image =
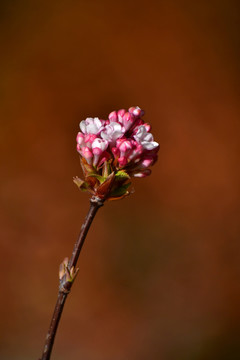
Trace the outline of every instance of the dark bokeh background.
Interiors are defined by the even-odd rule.
[[[1,182],[0,237],[1,257],[0,358],[6,360],[36,360],[40,355],[56,297],[58,265],[71,251],[88,207],[88,195],[79,192],[72,182],[72,176],[81,174],[74,142],[79,122],[87,116],[106,117],[111,110],[138,105],[146,110],[145,120],[151,122],[155,139],[161,143],[160,158],[150,178],[135,180],[135,194],[122,201],[108,203],[99,213],[82,252],[79,264],[80,272],[65,308],[54,349],[53,359],[116,360],[235,360],[240,358],[240,321],[239,168],[239,19],[239,1],[122,1],[39,1],[0,1],[0,50]]]

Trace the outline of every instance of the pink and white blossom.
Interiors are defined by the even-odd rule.
[[[100,132],[103,128],[103,122],[97,117],[93,118],[87,118],[87,119],[80,122],[80,130],[85,134],[96,134],[96,135],[100,133]]]
[[[154,141],[153,136],[151,133],[149,133],[144,125],[140,125],[142,126],[139,126],[135,135],[133,135],[134,139],[143,146],[143,148],[148,150],[152,150],[158,147],[159,145],[158,143]]]
[[[141,117],[145,114],[139,107],[130,107],[127,112],[124,108],[110,113],[107,120],[101,120],[97,117],[93,118],[88,118],[80,123],[80,131],[77,136],[77,150],[80,154],[86,160],[89,165],[93,166],[101,176],[102,166],[105,162],[109,163],[113,171],[124,170],[131,176],[136,177],[143,177],[148,176],[151,172],[149,168],[157,161],[157,153],[159,149],[159,144],[154,140],[153,136],[150,132],[150,125],[144,122]]]
[[[117,139],[123,136],[124,129],[122,127],[118,122],[111,122],[110,124],[105,126],[100,135],[101,135],[102,139],[107,140],[110,145],[114,145]]]
[[[97,166],[98,162],[100,158],[100,157],[107,148],[108,146],[108,141],[107,141],[103,139],[96,138],[93,142],[92,145],[92,151],[94,155],[93,164],[95,166]]]

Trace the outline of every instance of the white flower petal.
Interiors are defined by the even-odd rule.
[[[86,118],[86,120],[81,121],[80,126],[81,131],[85,134],[94,134],[96,135],[102,130],[103,126],[103,125],[100,119],[96,117],[97,118]]]
[[[102,123],[100,119],[97,117],[96,116],[93,120],[96,127],[99,129],[102,127]]]
[[[111,122],[108,126],[107,124],[104,129],[101,133],[101,137],[111,143],[115,142],[115,141],[123,135],[122,131],[122,127],[119,123],[115,122]]]
[[[144,138],[144,141],[152,142],[153,140],[153,135],[151,133],[147,133]]]
[[[80,129],[85,135],[86,131],[86,123],[84,120],[80,122]]]
[[[150,142],[145,141],[141,142],[141,144],[142,145],[144,149],[148,150],[152,150],[158,147],[160,145],[156,142],[154,141]]]
[[[103,139],[98,138],[94,140],[92,144],[92,149],[97,148],[102,149],[100,150],[105,151],[107,149],[108,145],[108,141],[107,141]]]

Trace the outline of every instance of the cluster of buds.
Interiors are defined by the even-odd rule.
[[[116,111],[110,113],[107,120],[103,120],[98,118],[88,118],[80,122],[80,131],[77,135],[77,150],[80,155],[81,164],[85,179],[84,181],[77,177],[73,180],[81,190],[88,191],[101,199],[116,199],[121,198],[129,194],[128,190],[131,177],[144,177],[151,174],[149,167],[153,165],[157,159],[157,153],[159,149],[159,144],[153,140],[153,136],[150,132],[151,128],[150,125],[142,120],[144,113],[139,107],[131,107],[127,111],[123,109]]]

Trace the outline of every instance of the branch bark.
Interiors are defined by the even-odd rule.
[[[89,229],[96,214],[99,208],[104,205],[104,200],[101,199],[95,196],[90,199],[90,207],[89,211],[81,228],[80,234],[74,246],[73,252],[71,257],[66,267],[64,275],[60,278],[60,282],[58,296],[57,300],[50,325],[47,334],[44,348],[42,356],[39,360],[48,360],[50,359],[53,346],[56,334],[66,299],[71,290],[72,284],[77,272],[75,268],[83,245],[87,234]]]

